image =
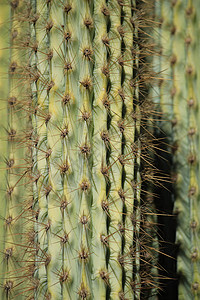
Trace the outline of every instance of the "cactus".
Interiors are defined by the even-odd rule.
[[[198,162],[199,158],[198,151],[199,147],[198,128],[199,119],[198,115],[199,81],[199,50],[198,33],[199,29],[198,25],[199,15],[198,9],[199,5],[199,1],[166,1],[162,0],[160,4],[161,18],[161,28],[160,32],[163,49],[163,55],[161,61],[161,68],[165,69],[169,80],[162,82],[161,87],[161,97],[165,116],[171,121],[165,129],[172,141],[173,168],[174,188],[174,213],[177,217],[176,242],[178,247],[177,262],[177,275],[179,279],[178,292],[178,299],[199,299],[199,242],[198,238],[199,226],[198,204],[199,186],[198,172],[199,166]]]
[[[169,182],[169,152],[172,148],[174,194],[165,188],[164,198],[175,197],[174,213],[177,217],[176,241],[178,245],[177,270],[179,278],[178,299],[199,299],[199,261],[198,233],[199,229],[198,202],[198,99],[199,71],[198,16],[198,0],[163,0],[155,1],[111,0],[75,0],[71,1],[53,0],[10,0],[1,2],[1,48],[0,54],[1,68],[1,137],[1,181],[3,186],[1,194],[1,272],[1,299],[157,299],[161,285],[164,265],[158,266],[158,256],[163,254],[162,241],[159,245],[156,223],[162,221],[155,206],[170,214],[168,208],[173,203],[167,204],[155,193]],[[167,161],[163,174],[157,167],[161,154]],[[153,28],[156,23],[161,27],[156,29],[155,40],[162,48],[161,52],[152,40]],[[161,145],[163,138],[173,143],[171,147],[165,143]],[[154,12],[158,22],[153,22]],[[160,86],[154,84],[160,78]],[[157,105],[161,107],[162,115],[158,110]]]
[[[154,202],[155,186],[162,186],[164,177],[155,166],[156,154],[161,142],[154,137],[155,121],[159,115],[149,89],[155,83],[157,76],[151,67],[152,60],[155,53],[150,28],[154,26],[152,8],[154,2],[123,0],[76,0],[64,2],[60,0],[11,0],[10,5],[10,61],[8,73],[9,87],[9,94],[7,98],[8,122],[7,180],[6,207],[3,217],[5,232],[2,266],[2,299],[139,299],[156,298],[159,291],[157,257],[159,252],[157,231],[155,227],[157,220]]]

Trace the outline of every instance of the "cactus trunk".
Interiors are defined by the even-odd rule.
[[[159,251],[155,227],[156,219],[156,212],[153,200],[155,193],[154,185],[161,185],[163,180],[154,164],[158,144],[154,136],[156,108],[149,92],[150,86],[154,84],[156,76],[151,67],[154,51],[150,29],[154,24],[152,17],[152,8],[153,2],[125,0],[77,0],[64,2],[59,0],[25,0],[21,1],[13,0],[11,4],[11,36],[15,36],[10,43],[9,93],[8,104],[8,128],[17,127],[15,140],[9,130],[8,147],[8,161],[14,160],[16,167],[11,166],[7,172],[8,188],[14,187],[14,191],[7,190],[6,201],[5,228],[4,274],[2,299],[136,299],[156,299],[158,288],[157,256]]]
[[[176,242],[178,248],[177,261],[177,275],[179,279],[178,288],[178,299],[199,299],[200,295],[199,282],[199,234],[199,156],[198,152],[199,148],[199,117],[198,113],[199,99],[199,43],[198,39],[199,29],[199,1],[161,1],[160,5],[161,19],[161,28],[160,32],[163,51],[163,55],[161,61],[161,69],[166,70],[165,75],[169,80],[161,82],[161,95],[163,111],[166,119],[170,120],[164,130],[170,138],[172,142],[172,148],[173,166],[172,166],[174,185],[174,214],[177,215]]]

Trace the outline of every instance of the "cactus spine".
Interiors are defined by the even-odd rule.
[[[16,257],[17,267],[7,258],[2,299],[132,299],[155,298],[157,293],[157,238],[154,226],[156,215],[153,202],[154,192],[153,183],[159,184],[158,170],[153,165],[156,148],[154,129],[155,107],[149,96],[149,84],[156,79],[150,68],[153,51],[148,27],[154,25],[151,16],[151,6],[144,1],[118,0],[73,1],[12,0],[11,4],[12,22],[12,34],[17,33],[15,41],[11,43],[11,63],[9,72],[10,90],[8,105],[15,107],[8,110],[10,126],[18,126],[20,133],[13,149],[13,139],[8,138],[9,158],[13,156],[17,166],[16,173],[8,172],[8,185],[17,186],[14,190],[19,192],[11,197],[15,202],[8,201],[6,216],[14,216],[16,223],[10,235],[6,230],[5,254],[8,249],[7,242],[19,249]],[[14,72],[13,55],[17,60],[18,72]],[[17,103],[12,104],[10,98],[17,97]]]

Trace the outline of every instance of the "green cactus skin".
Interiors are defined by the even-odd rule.
[[[200,295],[199,260],[199,243],[198,239],[199,225],[199,218],[198,214],[199,206],[198,202],[199,186],[199,178],[198,131],[199,118],[198,113],[198,84],[199,44],[197,40],[199,27],[198,22],[198,9],[199,5],[198,1],[168,1],[162,0],[161,5],[162,24],[161,31],[163,50],[162,69],[167,69],[169,78],[169,82],[163,82],[161,89],[163,99],[162,103],[168,103],[168,105],[163,104],[163,109],[168,119],[171,119],[172,131],[169,124],[166,132],[172,132],[171,137],[173,141],[173,156],[174,170],[176,181],[174,186],[175,192],[175,200],[174,213],[177,214],[177,226],[176,241],[179,246],[177,261],[177,269],[179,277],[178,295],[178,299],[199,299]]]
[[[7,124],[7,115],[5,112],[6,102],[5,100],[7,96],[8,92],[8,79],[6,75],[8,70],[7,62],[9,57],[9,52],[5,49],[8,45],[7,31],[6,20],[9,14],[9,8],[5,1],[0,4],[0,30],[1,34],[0,41],[1,46],[0,55],[0,75],[1,79],[0,84],[0,92],[1,96],[0,101],[0,117],[1,121],[0,130],[0,137],[4,136],[4,139],[1,139],[0,148],[1,157],[0,159],[1,181],[1,185],[0,202],[1,204],[0,209],[0,213],[1,219],[0,217],[1,239],[0,248],[0,252],[4,254],[5,246],[5,220],[3,216],[5,215],[6,205],[5,195],[6,187],[6,176],[7,171],[5,168],[5,162],[7,158],[5,154],[7,150],[7,144],[5,136],[5,124]],[[0,269],[0,274],[6,273],[6,264],[1,262]],[[0,297],[3,298],[3,288],[0,291]]]
[[[16,47],[11,47],[11,61],[15,53],[21,67],[17,76],[9,75],[11,89],[21,94],[20,111],[8,109],[8,118],[11,126],[18,126],[21,133],[27,128],[15,148],[15,157],[19,157],[20,182],[15,189],[19,191],[13,206],[7,205],[6,216],[12,211],[18,221],[13,231],[16,235],[9,235],[15,239],[6,238],[7,242],[11,243],[21,252],[17,260],[19,267],[13,265],[5,271],[7,283],[12,281],[12,287],[5,289],[5,285],[2,299],[95,299],[156,299],[158,280],[156,260],[158,251],[157,238],[155,229],[156,215],[153,202],[154,192],[153,182],[159,183],[158,171],[153,164],[157,144],[153,135],[154,129],[155,107],[148,93],[150,82],[155,79],[150,67],[153,48],[149,42],[150,38],[149,27],[153,25],[151,18],[151,3],[126,0],[77,0],[64,2],[60,0],[23,0],[18,2],[13,0],[11,4],[12,22],[16,22],[20,33],[25,32],[16,41]],[[8,172],[7,179],[12,185],[16,175]],[[12,141],[8,139],[9,157],[14,150]],[[23,86],[23,94],[19,86],[19,81]],[[19,269],[21,274],[17,275]]]

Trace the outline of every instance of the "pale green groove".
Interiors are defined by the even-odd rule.
[[[131,184],[134,178],[134,158],[132,153],[131,146],[134,142],[134,124],[131,115],[133,111],[133,96],[134,92],[132,86],[131,88],[130,83],[133,77],[133,56],[131,52],[133,45],[133,39],[132,24],[130,24],[130,19],[131,21],[133,11],[131,8],[131,3],[123,8],[127,16],[123,23],[124,29],[126,33],[124,37],[124,41],[126,49],[124,55],[124,68],[125,78],[123,84],[123,92],[121,96],[124,100],[125,110],[126,113],[124,117],[124,131],[122,137],[122,145],[124,148],[123,153],[125,162],[124,169],[125,177],[121,187],[122,193],[123,194],[119,193],[119,199],[123,204],[123,213],[122,217],[125,229],[124,242],[125,244],[122,250],[122,257],[124,260],[125,277],[124,294],[127,299],[133,299],[133,293],[130,284],[132,280],[132,267],[130,263],[130,247],[132,247],[133,240],[132,239],[132,226],[131,217],[133,209],[133,203],[134,195],[133,190]]]
[[[37,298],[37,291],[34,287],[34,281],[37,282],[38,278],[38,268],[40,259],[38,255],[37,251],[35,251],[39,244],[38,241],[38,229],[39,229],[36,216],[39,211],[38,200],[39,199],[38,188],[37,182],[39,174],[38,165],[38,152],[37,145],[36,141],[38,137],[38,118],[36,113],[31,116],[32,126],[33,131],[32,132],[32,138],[31,142],[32,150],[32,177],[33,183],[32,187],[33,189],[33,202],[32,206],[33,212],[32,216],[30,216],[31,221],[32,220],[30,228],[30,235],[29,246],[32,247],[32,250],[27,260],[28,260],[31,266],[33,266],[33,262],[35,259],[35,264],[32,275],[30,273],[30,281],[29,283],[31,290],[33,287],[32,294],[33,297]],[[31,111],[33,112],[38,105],[38,82],[34,80],[30,82],[30,88],[32,91],[32,100]],[[30,65],[31,69],[31,74],[34,78],[34,76],[37,72],[37,68],[38,60],[37,54],[33,49],[30,53],[29,61],[28,65]],[[36,41],[36,24],[31,22],[30,21],[29,28],[30,32],[30,36],[34,44]],[[36,8],[35,1],[31,0],[30,3],[33,13],[36,14]]]
[[[49,280],[48,275],[48,269],[51,257],[48,248],[51,226],[48,214],[49,214],[48,205],[49,207],[49,200],[53,192],[51,189],[50,176],[49,172],[50,170],[50,159],[52,152],[49,143],[49,122],[48,118],[49,112],[49,102],[51,90],[48,86],[51,81],[51,72],[50,67],[51,61],[45,60],[42,54],[49,45],[49,32],[46,32],[45,23],[48,18],[50,8],[48,6],[44,1],[37,1],[37,14],[43,15],[36,21],[36,41],[38,49],[37,52],[39,64],[38,64],[36,73],[39,73],[38,84],[38,105],[36,113],[38,117],[38,142],[37,146],[38,152],[38,168],[40,176],[37,183],[38,187],[38,202],[39,206],[38,223],[38,238],[39,244],[38,259],[39,263],[38,270],[39,283],[38,294],[37,296],[41,297],[41,296],[45,297],[48,293]]]
[[[110,39],[110,75],[111,88],[110,93],[110,113],[111,121],[109,131],[111,137],[110,148],[110,159],[109,163],[110,187],[109,200],[111,212],[109,230],[108,228],[110,243],[109,273],[113,275],[110,276],[111,293],[110,295],[111,299],[116,299],[122,290],[122,268],[118,261],[118,256],[120,255],[122,242],[121,238],[120,227],[123,227],[121,220],[122,220],[122,210],[123,206],[118,197],[118,192],[121,186],[122,178],[122,164],[120,164],[119,158],[121,155],[121,133],[118,125],[121,121],[123,102],[119,94],[121,86],[123,67],[119,63],[124,60],[122,51],[121,51],[124,33],[122,32],[124,29],[121,23],[121,17],[123,9],[116,1],[109,1],[109,7],[112,12],[110,19],[111,21],[111,25],[109,37]]]
[[[93,114],[94,133],[93,136],[93,158],[94,162],[93,171],[93,176],[94,180],[93,187],[93,203],[92,207],[93,221],[93,227],[92,243],[94,255],[93,256],[93,295],[98,295],[100,299],[106,299],[106,291],[109,287],[109,280],[106,259],[106,254],[108,250],[109,240],[107,240],[107,224],[110,212],[109,211],[109,203],[107,198],[106,181],[107,180],[103,175],[101,171],[103,167],[107,168],[106,154],[108,151],[110,146],[109,139],[110,138],[107,134],[107,124],[108,112],[104,104],[104,99],[108,99],[107,90],[108,81],[106,77],[102,72],[102,68],[107,62],[107,56],[109,52],[109,46],[106,40],[106,36],[108,39],[107,24],[109,20],[109,16],[105,16],[101,11],[103,7],[106,7],[106,0],[102,0],[100,1],[95,1],[94,6],[94,20],[97,25],[95,28],[94,45],[95,52],[94,53],[95,64],[94,69],[94,76],[95,80],[94,91]],[[100,277],[105,274],[105,281]],[[102,137],[105,137],[105,143],[102,138]]]
[[[46,114],[50,116],[50,119],[47,125],[47,143],[52,152],[49,158],[48,173],[49,171],[48,177],[47,188],[50,187],[50,192],[47,201],[48,216],[47,221],[50,226],[49,230],[47,231],[48,245],[48,255],[50,255],[50,261],[47,267],[48,293],[53,299],[61,299],[61,291],[60,276],[62,273],[63,260],[62,262],[62,239],[64,235],[62,228],[62,213],[59,205],[57,199],[62,197],[62,191],[63,189],[61,175],[59,171],[59,166],[62,156],[62,145],[67,138],[62,137],[62,133],[65,128],[63,120],[62,106],[61,101],[56,101],[56,92],[63,90],[62,86],[63,70],[61,67],[57,69],[60,59],[59,55],[63,55],[58,51],[54,51],[55,45],[62,45],[63,36],[57,35],[57,30],[53,25],[52,29],[46,30],[46,49],[53,49],[53,56],[52,60],[48,60],[47,67],[47,79],[49,83],[53,82],[54,84],[49,92],[47,92],[48,101],[47,106],[48,106]],[[46,25],[55,23],[59,25],[59,20],[62,19],[62,10],[58,7],[52,3],[47,4],[47,8]]]

